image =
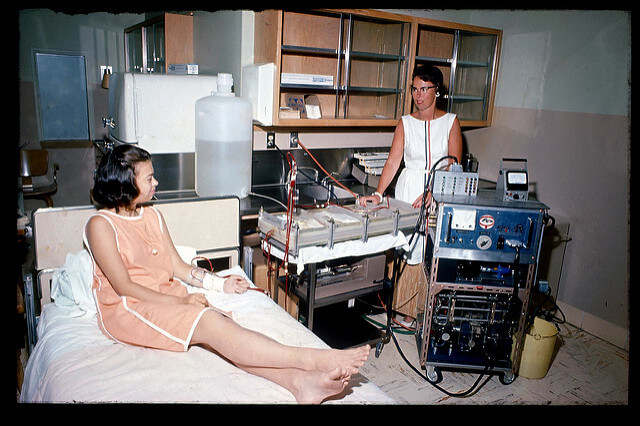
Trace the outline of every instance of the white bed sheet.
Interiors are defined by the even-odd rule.
[[[150,402],[219,403],[296,403],[293,395],[285,389],[267,380],[242,371],[213,353],[199,347],[193,347],[184,353],[180,353],[136,347],[111,341],[100,332],[96,322],[96,317],[74,307],[61,306],[51,303],[44,306],[38,325],[38,341],[25,369],[25,377],[20,398],[21,402],[124,402],[129,403]],[[260,292],[248,291],[242,295],[208,292],[207,297],[215,307],[233,311],[235,320],[243,326],[263,333],[285,344],[315,347],[328,347],[325,343],[276,304],[272,299]],[[393,400],[374,384],[359,374],[353,376],[349,385],[342,394],[330,399],[325,403],[370,404],[393,404]]]

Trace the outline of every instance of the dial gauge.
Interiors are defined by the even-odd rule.
[[[492,243],[492,239],[487,235],[481,235],[477,238],[476,243],[476,245],[479,249],[484,250],[486,250],[490,248]]]
[[[464,209],[453,209],[452,219],[451,224],[451,228],[457,230],[473,231],[475,229],[476,215],[476,210]]]

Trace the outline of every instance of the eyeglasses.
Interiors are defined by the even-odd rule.
[[[411,93],[414,94],[419,91],[419,92],[423,94],[427,92],[427,90],[438,87],[437,85],[433,85],[431,86],[416,87],[412,86],[411,89]]]

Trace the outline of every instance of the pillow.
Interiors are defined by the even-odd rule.
[[[55,305],[70,308],[76,308],[80,310],[80,315],[87,315],[91,316],[97,313],[94,299],[92,291],[93,273],[93,263],[89,252],[85,249],[75,253],[68,253],[65,260],[65,263],[52,274],[51,297],[54,301]],[[183,246],[175,246],[178,252],[183,260],[188,263],[197,256],[195,248]]]
[[[93,269],[93,265],[91,257],[86,249],[76,253],[68,253],[64,264],[52,274],[51,296],[56,306],[64,306],[72,308],[78,308],[86,315],[96,315],[96,307],[92,292]]]

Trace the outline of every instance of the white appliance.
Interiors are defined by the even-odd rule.
[[[270,126],[273,124],[273,111],[275,63],[263,63],[244,66],[242,70],[242,75],[241,96],[247,98],[252,103],[253,113],[253,121],[261,125]]]
[[[109,116],[102,119],[109,128],[109,135],[115,142],[134,143],[153,154],[182,153],[195,153],[195,104],[198,99],[208,96],[217,91],[217,76],[197,75],[176,75],[125,73],[114,73],[109,80]]]

